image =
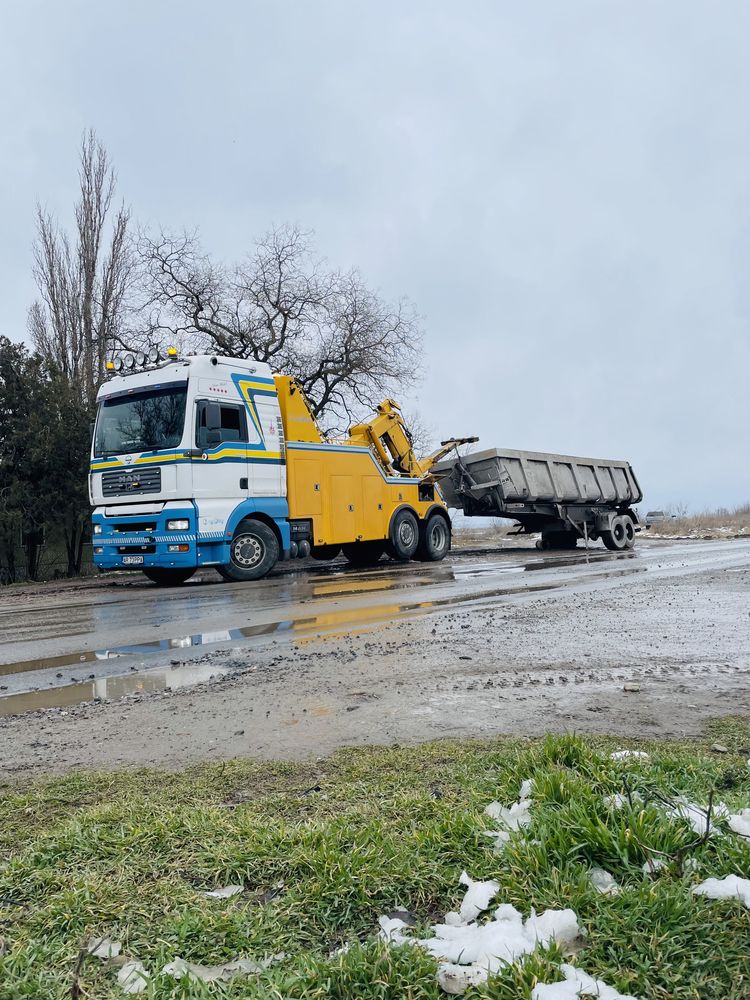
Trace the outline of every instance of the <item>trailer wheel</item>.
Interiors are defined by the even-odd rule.
[[[143,569],[144,575],[158,586],[178,586],[182,584],[195,573],[195,568],[172,568],[148,567]]]
[[[230,563],[216,568],[223,578],[230,581],[249,581],[261,579],[267,575],[279,559],[279,543],[275,532],[264,522],[252,519],[240,523],[230,545]]]
[[[451,547],[451,533],[449,525],[445,517],[438,513],[434,513],[424,522],[420,526],[420,537],[416,557],[422,561],[439,561],[445,558]]]
[[[624,517],[619,516],[612,519],[610,529],[606,529],[601,532],[602,539],[606,548],[612,551],[623,551],[627,546],[627,531]]]
[[[407,561],[413,558],[419,544],[419,527],[416,515],[410,509],[402,509],[395,514],[391,522],[390,533],[390,539],[388,545],[389,554],[396,560]]]
[[[626,542],[625,543],[625,548],[632,549],[635,543],[635,528],[634,523],[631,517],[627,515],[623,515],[623,521],[624,525]]]
[[[385,552],[385,541],[375,541],[369,540],[347,544],[342,547],[343,553],[348,562],[355,566],[366,566],[376,564]]]

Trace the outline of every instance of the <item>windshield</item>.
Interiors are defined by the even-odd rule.
[[[136,452],[170,449],[178,446],[182,437],[186,404],[187,389],[186,382],[181,384],[119,396],[100,401],[94,440],[94,457]]]

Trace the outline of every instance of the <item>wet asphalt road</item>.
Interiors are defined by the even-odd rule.
[[[166,686],[165,666],[173,689],[215,677],[217,668],[198,658],[207,651],[271,642],[291,642],[368,627],[430,612],[526,601],[542,594],[603,591],[645,575],[650,579],[750,567],[750,541],[641,542],[634,552],[613,554],[597,546],[572,552],[544,553],[521,547],[456,551],[440,564],[383,562],[370,570],[355,570],[343,564],[288,564],[266,580],[250,584],[222,584],[212,571],[180,588],[161,589],[135,575],[92,581],[90,586],[67,587],[63,585],[0,592],[0,715],[118,696],[137,689],[158,690]]]

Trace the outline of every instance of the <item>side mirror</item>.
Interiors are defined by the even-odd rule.
[[[207,402],[205,407],[206,423],[206,427],[208,431],[218,431],[221,427],[221,411],[219,403],[215,402]]]
[[[220,429],[215,428],[211,428],[206,430],[206,441],[207,445],[212,445],[221,443],[222,438]]]

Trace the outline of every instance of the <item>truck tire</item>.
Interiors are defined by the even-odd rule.
[[[174,568],[147,567],[142,570],[146,577],[158,586],[178,586],[182,584],[195,573],[195,568]]]
[[[632,518],[628,515],[623,515],[623,521],[625,529],[626,542],[625,547],[627,549],[633,549],[635,542],[635,526]]]
[[[385,552],[385,542],[370,540],[347,544],[342,547],[343,553],[348,562],[355,566],[366,566],[376,564]]]
[[[216,568],[221,576],[228,581],[249,581],[261,579],[267,575],[279,559],[279,543],[275,532],[262,521],[250,519],[242,522],[236,530],[230,546],[230,563]]]
[[[392,520],[389,535],[388,552],[395,560],[407,561],[413,558],[419,545],[419,524],[416,516],[410,509],[400,509],[394,516]]]
[[[446,518],[438,513],[433,513],[420,526],[420,536],[416,556],[420,561],[439,561],[445,558],[451,547],[451,533],[450,526]]]
[[[601,532],[602,539],[606,548],[612,551],[623,551],[627,546],[627,531],[625,523],[625,518],[620,515],[612,519],[610,529],[606,529]]]
[[[329,561],[336,558],[341,550],[341,546],[331,544],[329,545],[313,546],[310,553],[311,557],[316,560],[323,561]]]

